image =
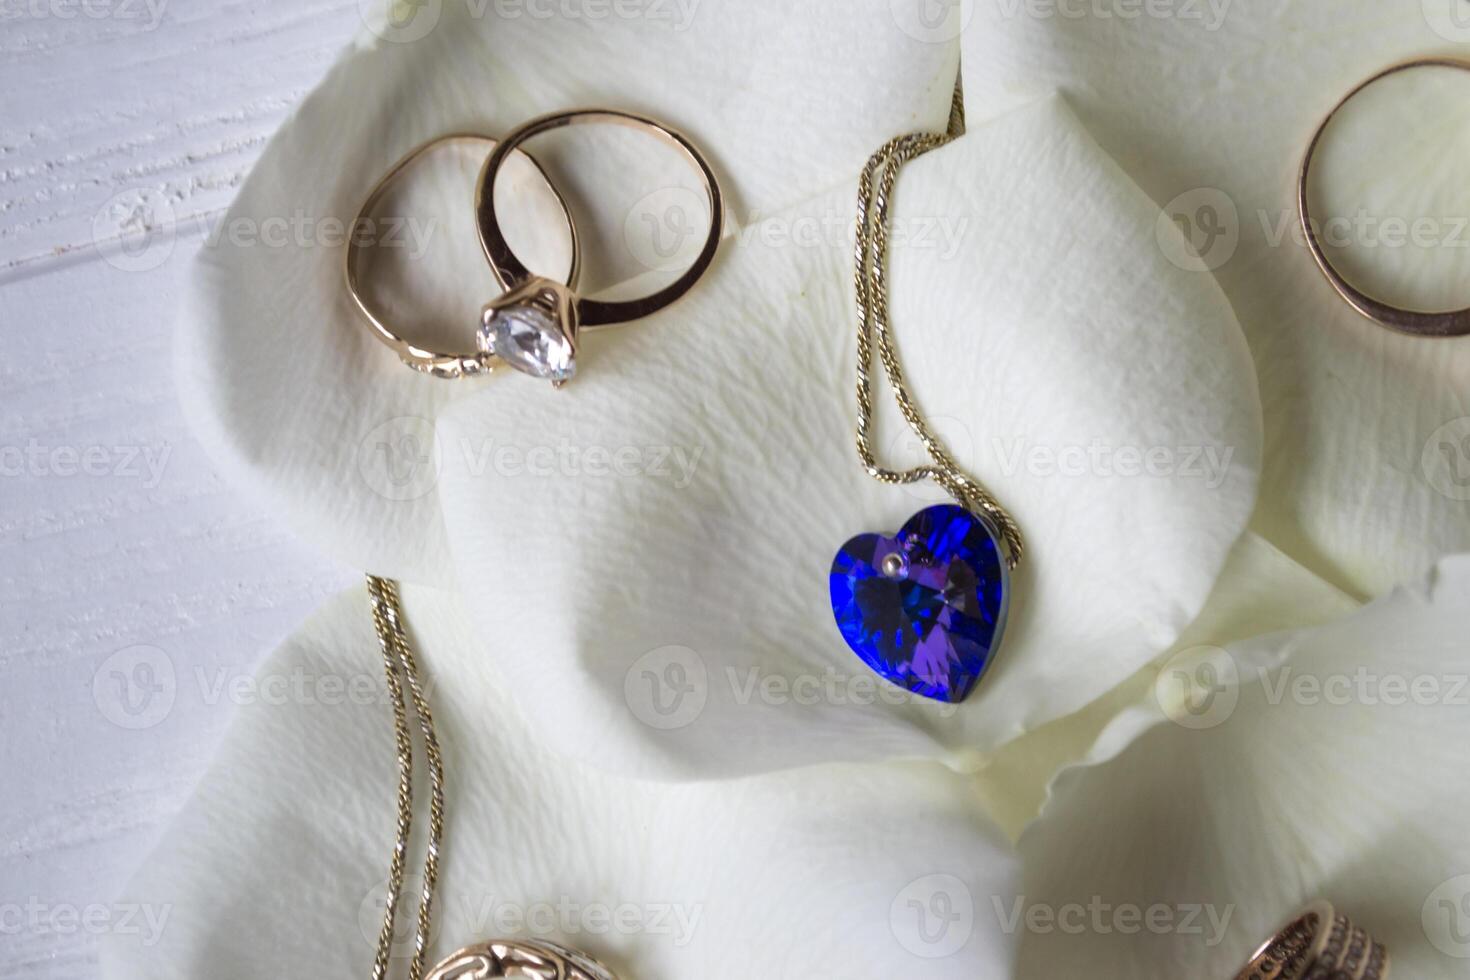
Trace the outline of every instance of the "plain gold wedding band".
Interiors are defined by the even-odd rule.
[[[1399,64],[1377,73],[1349,91],[1326,116],[1313,135],[1300,167],[1297,192],[1299,217],[1308,247],[1318,266],[1339,295],[1361,314],[1393,330],[1418,336],[1452,337],[1470,334],[1470,308],[1443,312],[1421,312],[1396,307],[1369,296],[1345,280],[1327,257],[1310,213],[1308,198],[1308,179],[1315,154],[1328,125],[1349,102],[1366,88],[1388,77],[1416,68],[1441,67],[1470,72],[1470,62],[1447,58],[1423,58]]]

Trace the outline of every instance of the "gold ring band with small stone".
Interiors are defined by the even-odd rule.
[[[379,180],[366,197],[353,224],[354,233],[348,236],[344,265],[345,279],[349,296],[376,338],[399,356],[404,363],[418,371],[439,378],[454,379],[486,373],[492,365],[483,351],[446,352],[430,349],[400,336],[390,324],[386,316],[369,301],[362,288],[362,256],[365,243],[356,231],[367,221],[373,210],[393,186],[415,164],[436,148],[450,144],[483,143],[488,150],[498,142],[492,137],[469,133],[456,133],[433,139],[414,148],[394,164]],[[565,200],[535,160],[526,155],[541,179],[551,191],[563,213],[571,243],[571,262],[566,274],[566,284],[575,289],[580,269],[580,249],[574,221]],[[512,285],[501,279],[501,289],[509,289]]]
[[[1318,901],[1294,917],[1259,948],[1243,970],[1237,974],[1236,980],[1386,980],[1390,971],[1390,960],[1386,948],[1324,901]]]

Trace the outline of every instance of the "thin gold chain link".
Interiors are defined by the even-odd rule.
[[[984,511],[996,524],[1001,534],[1009,566],[1015,569],[1025,548],[1018,524],[990,492],[964,472],[927,424],[908,389],[891,333],[886,269],[889,251],[889,207],[899,171],[905,163],[954,140],[965,131],[962,97],[957,86],[947,134],[915,133],[893,138],[871,157],[860,176],[856,225],[855,274],[854,279],[859,319],[857,389],[859,412],[856,433],[857,452],[870,476],[886,484],[909,484],[931,478],[967,509]],[[875,336],[881,363],[902,415],[930,457],[931,463],[904,470],[887,469],[878,464],[871,442],[873,415],[871,364]]]
[[[444,778],[443,763],[434,722],[412,647],[406,635],[396,583],[371,575],[367,579],[373,619],[383,656],[386,681],[392,702],[399,777],[397,800],[397,835],[391,861],[383,928],[379,936],[372,980],[387,980],[399,901],[403,889],[407,856],[413,821],[413,780],[414,758],[412,734],[408,719],[409,703],[418,719],[430,778],[430,830],[409,980],[422,980],[427,958],[444,825]]]

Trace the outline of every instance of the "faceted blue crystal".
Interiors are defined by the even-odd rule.
[[[953,703],[961,702],[975,689],[1002,637],[1009,599],[1008,571],[990,522],[958,505],[946,504],[927,508],[914,515],[896,535],[862,534],[849,541],[837,554],[830,573],[830,597],[837,625],[847,643],[871,669],[895,684],[926,697]]]

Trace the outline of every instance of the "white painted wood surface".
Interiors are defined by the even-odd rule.
[[[139,272],[121,268],[112,239],[150,223],[207,218],[224,208],[270,134],[360,26],[356,0],[0,0],[0,978],[87,978],[96,976],[96,939],[106,930],[148,929],[147,920],[114,898],[201,774],[233,712],[222,685],[242,676],[324,598],[356,578],[295,542],[288,531],[221,479],[188,433],[174,399],[169,355],[174,309],[196,242],[160,226],[165,260]]]

